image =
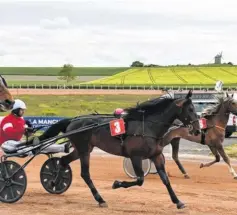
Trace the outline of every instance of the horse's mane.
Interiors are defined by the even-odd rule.
[[[221,96],[214,96],[215,100],[216,98],[217,104],[213,105],[210,105],[208,106],[203,110],[201,115],[204,117],[209,117],[213,116],[218,113],[222,105],[227,101],[233,98]]]
[[[126,118],[132,118],[137,116],[138,114],[141,115],[141,111],[144,111],[144,116],[150,115],[156,113],[160,113],[164,111],[175,99],[166,97],[160,97],[148,101],[142,102],[144,103],[139,104],[135,107],[130,107],[125,109],[126,113],[127,113]]]
[[[5,79],[1,76],[3,75],[0,75],[0,85],[2,85],[6,87],[7,89],[8,86]]]

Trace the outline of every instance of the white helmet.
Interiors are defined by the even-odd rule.
[[[26,109],[26,105],[25,104],[22,100],[16,99],[13,106],[12,110],[15,110],[19,108],[22,109]]]

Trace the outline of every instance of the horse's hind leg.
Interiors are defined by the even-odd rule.
[[[100,195],[96,188],[95,187],[90,177],[89,166],[90,157],[90,153],[84,153],[79,155],[81,163],[81,176],[86,183],[90,189],[95,199],[99,204],[99,206],[103,207],[107,207],[107,205],[106,203]]]
[[[128,188],[134,186],[142,186],[144,181],[144,173],[142,167],[142,158],[138,156],[134,156],[136,157],[131,157],[131,161],[136,175],[137,175],[137,177],[136,181],[129,182],[125,181],[123,181],[121,182],[116,180],[113,185],[112,188],[115,189],[123,187],[124,188]]]
[[[215,160],[204,164],[202,163],[200,164],[200,168],[207,167],[209,167],[214,164],[220,161],[220,155],[218,153],[217,148],[210,146],[209,147],[215,157]]]
[[[61,167],[65,167],[70,163],[73,161],[78,159],[79,158],[78,153],[76,149],[74,149],[71,153],[66,155],[66,156],[61,157],[61,159],[60,163]],[[60,179],[60,178],[61,177],[56,177],[56,180],[54,181],[52,181],[52,186],[55,186],[57,183],[58,185],[58,183]],[[59,170],[58,175],[59,176],[59,174],[61,174]]]
[[[222,145],[217,148],[217,149],[219,153],[225,162],[228,166],[231,174],[233,175],[234,179],[237,179],[237,175],[235,171],[230,163],[230,160],[228,156],[225,152],[223,146],[224,145]]]
[[[181,209],[185,207],[184,203],[181,202],[177,197],[171,186],[169,179],[165,170],[165,159],[163,155],[164,154],[160,154],[152,158],[152,160],[154,163],[156,167],[158,173],[163,183],[166,187],[169,193],[171,199],[174,204],[176,204],[178,209]]]
[[[62,157],[61,158],[61,165],[65,167],[67,165],[73,161],[77,160],[79,157],[78,153],[76,149],[75,148],[72,152]]]
[[[172,149],[172,157],[175,162],[177,165],[179,169],[187,180],[188,179],[190,178],[188,174],[186,172],[184,168],[179,160],[178,154],[179,150],[179,148],[180,138],[176,138],[171,141]]]

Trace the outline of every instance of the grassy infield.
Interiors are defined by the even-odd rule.
[[[88,114],[96,111],[100,113],[112,113],[115,108],[120,107],[124,108],[130,106],[135,106],[137,103],[137,101],[144,101],[148,99],[153,97],[152,96],[128,95],[101,95],[97,96],[89,95],[81,95],[77,96],[73,95],[58,96],[54,96],[50,95],[46,96],[42,95],[42,96],[36,95],[38,96],[30,96],[25,95],[16,97],[25,101],[28,107],[26,114],[28,116],[60,116],[71,117],[84,114]],[[4,115],[1,112],[0,115]]]
[[[75,68],[73,72],[79,76],[87,75],[85,76],[110,76],[122,72],[122,73],[103,80],[104,81],[99,80],[90,82],[94,84],[138,84],[183,85],[212,85],[217,80],[224,80],[225,86],[237,84],[237,67],[224,67],[200,68],[198,69],[190,67],[182,68],[183,67],[172,68],[174,69],[169,68],[141,69],[133,69],[126,71],[129,68]],[[136,101],[143,101],[149,98],[149,96],[134,96],[122,95],[106,96],[102,95],[100,96],[39,96],[35,97],[29,96],[19,96],[19,98],[24,100],[28,104],[27,116],[75,116],[94,112],[95,110],[100,113],[112,113],[113,110],[118,107],[126,107],[136,105]],[[0,74],[3,75],[38,75],[57,75],[60,68],[0,68]],[[237,144],[225,148],[230,157],[237,157]]]

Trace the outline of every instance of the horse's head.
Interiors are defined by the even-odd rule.
[[[13,96],[12,96],[7,88],[7,85],[5,80],[0,74],[0,112],[5,112],[11,109],[14,103]]]
[[[176,105],[179,109],[178,119],[186,126],[190,128],[190,132],[196,135],[200,134],[200,126],[198,116],[197,114],[194,106],[191,99],[192,93],[192,91],[190,90],[185,99],[177,99],[175,102]]]
[[[227,97],[223,103],[225,106],[226,104],[227,109],[226,107],[227,112],[231,113],[235,115],[237,115],[237,100],[233,98],[234,96],[234,95],[233,93],[230,97],[226,92],[226,95]]]

